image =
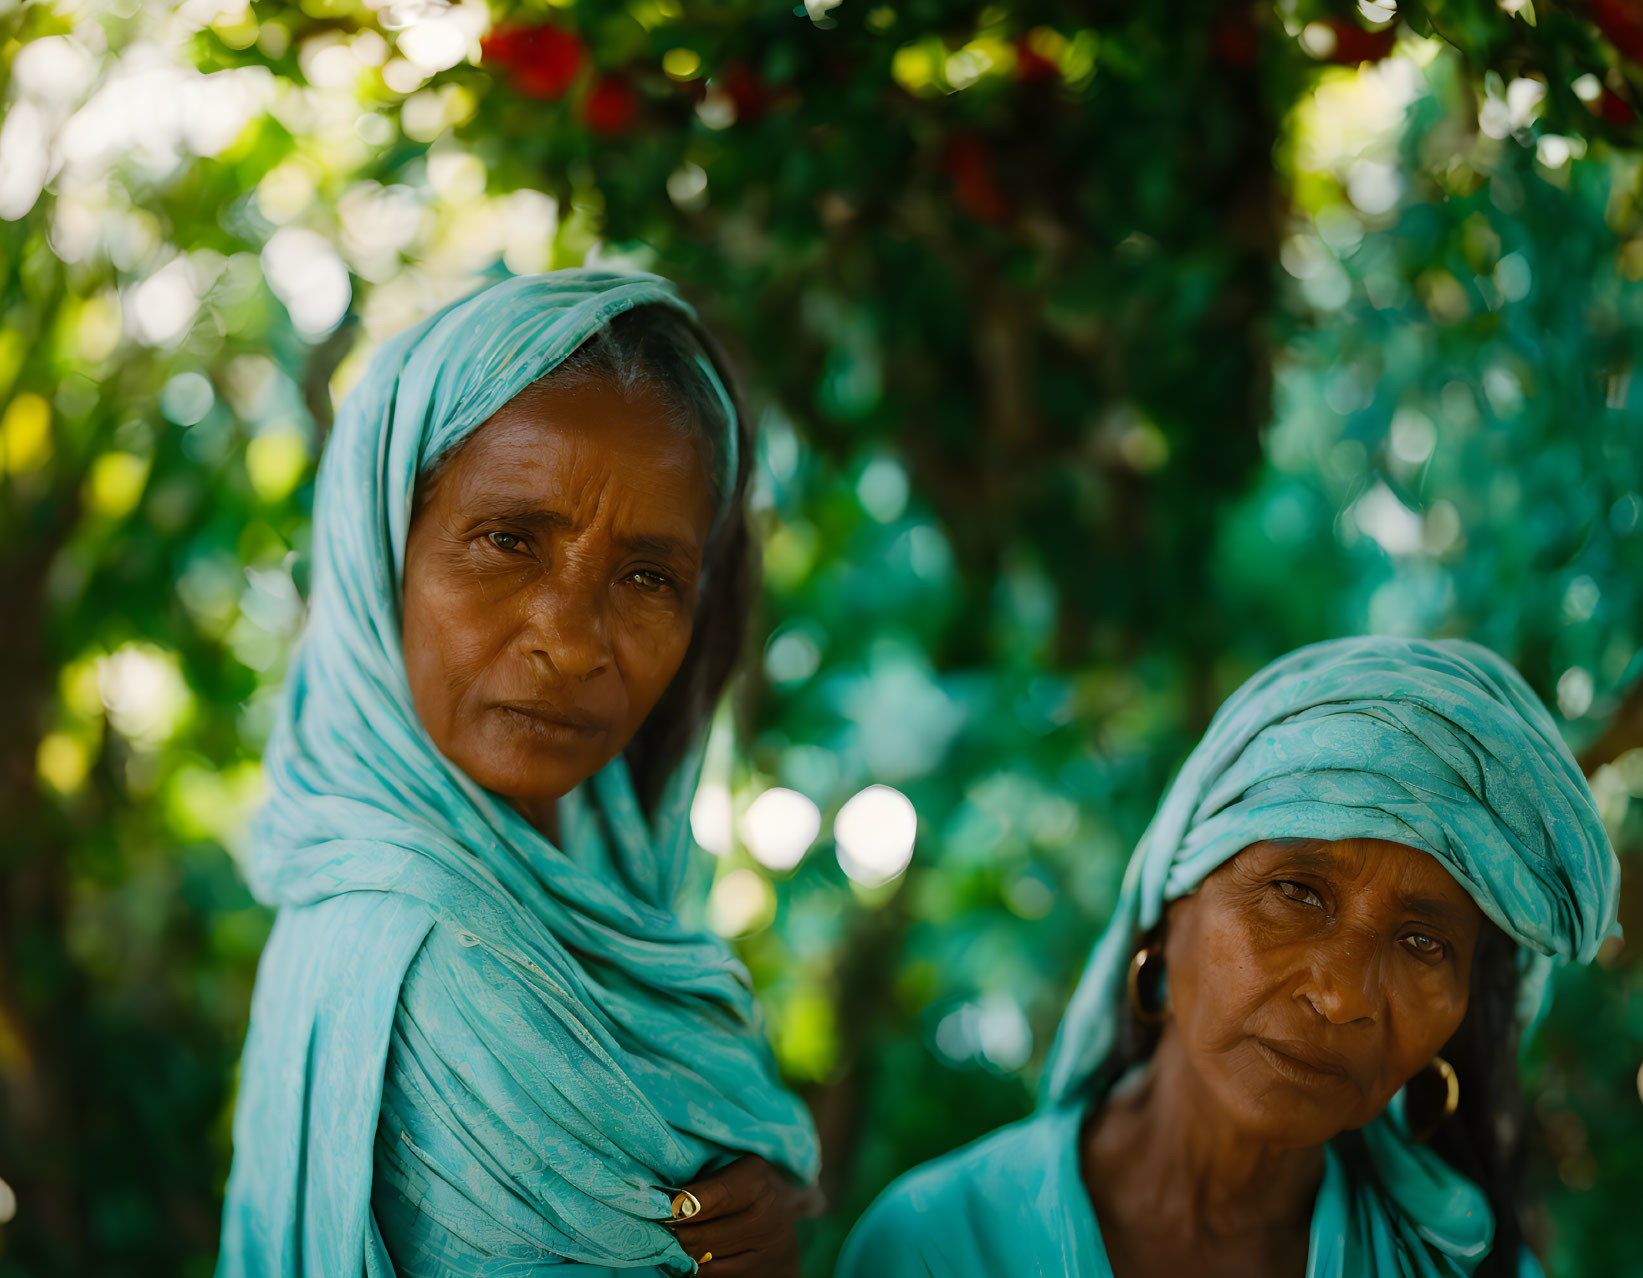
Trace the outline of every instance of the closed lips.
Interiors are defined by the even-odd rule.
[[[1324,1052],[1310,1044],[1293,1040],[1282,1040],[1256,1037],[1255,1042],[1268,1052],[1290,1063],[1311,1071],[1346,1078],[1348,1073],[1343,1060],[1331,1053]]]
[[[510,701],[498,703],[498,707],[549,724],[584,733],[590,734],[603,730],[603,721],[587,714],[562,709],[549,703],[532,701]]]

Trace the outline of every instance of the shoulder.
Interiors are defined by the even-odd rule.
[[[1064,1124],[1042,1114],[999,1129],[956,1151],[914,1169],[888,1186],[851,1231],[835,1278],[911,1278],[974,1271],[977,1260],[998,1253],[1002,1240],[1013,1239],[1020,1260],[1031,1254],[1030,1240],[1014,1233],[1017,1227],[1035,1217],[1045,1184],[1060,1163],[1057,1142]]]
[[[550,957],[442,918],[427,930],[409,963],[398,992],[388,1064],[391,1097],[384,1105],[401,1111],[416,1097],[439,1095],[458,1125],[487,1129],[539,1122],[542,1097],[561,1096],[592,1113],[601,1109],[601,1098],[631,1090],[634,1063],[621,1049],[574,975],[551,967]],[[392,1085],[404,1082],[410,1090],[401,1096]]]
[[[348,892],[309,905],[281,907],[259,962],[247,1055],[257,1054],[276,1044],[295,1044],[295,1050],[306,1053],[311,1026],[328,1027],[355,1038],[364,1024],[385,1030],[406,971],[434,923],[425,904],[393,893]]]
[[[360,891],[341,893],[310,904],[280,907],[264,955],[264,964],[298,967],[322,978],[329,973],[337,984],[349,985],[370,974],[397,975],[434,925],[433,914],[425,903],[394,892]],[[396,958],[397,972],[383,965],[386,949]],[[335,974],[346,973],[339,981]]]
[[[951,1156],[917,1167],[894,1182],[876,1199],[849,1234],[834,1278],[919,1278],[951,1272],[950,1257],[954,1251],[973,1250],[966,1239],[954,1236],[974,1228],[966,1209],[970,1188],[959,1166]]]
[[[453,1023],[464,1028],[503,1030],[511,1034],[551,1033],[551,1026],[563,1020],[571,1007],[581,1007],[586,1000],[577,974],[550,966],[551,960],[510,938],[499,939],[449,919],[439,919],[426,929],[408,965],[400,994],[400,1015],[437,1021],[454,1017]]]

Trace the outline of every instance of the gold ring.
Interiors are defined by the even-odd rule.
[[[671,1200],[672,1222],[687,1220],[699,1214],[702,1209],[699,1200],[687,1189],[680,1189]]]

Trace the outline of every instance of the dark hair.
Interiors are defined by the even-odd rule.
[[[1457,1112],[1439,1123],[1445,1088],[1430,1071],[1411,1081],[1406,1098],[1411,1131],[1434,1130],[1428,1145],[1486,1193],[1495,1222],[1494,1245],[1474,1272],[1474,1278],[1515,1278],[1524,1241],[1518,1210],[1523,1164],[1523,1107],[1518,1067],[1518,1029],[1516,1009],[1519,980],[1516,944],[1486,918],[1473,955],[1467,1014],[1440,1054],[1454,1067],[1461,1085]],[[1148,1060],[1157,1044],[1160,1028],[1144,1024],[1125,1000],[1112,1054],[1092,1085],[1104,1092],[1132,1066]],[[1340,1153],[1356,1175],[1374,1177],[1374,1169],[1359,1134],[1347,1133],[1339,1142]],[[1149,963],[1143,971],[1140,994],[1149,1007],[1159,1004],[1158,964]],[[1155,935],[1136,942],[1153,944]]]
[[[1516,1018],[1519,983],[1516,944],[1492,922],[1485,920],[1474,952],[1468,1010],[1459,1028],[1440,1054],[1455,1068],[1461,1085],[1458,1111],[1436,1128],[1430,1147],[1485,1191],[1496,1223],[1493,1247],[1474,1272],[1474,1278],[1515,1278],[1519,1271],[1519,1258],[1524,1241],[1518,1209],[1523,1167],[1523,1100],[1518,1068],[1519,1025]],[[1410,1086],[1411,1126],[1415,1131],[1441,1114],[1442,1088]]]
[[[657,800],[667,779],[707,723],[740,654],[756,589],[756,571],[747,513],[747,493],[751,471],[752,431],[741,391],[722,347],[708,332],[671,307],[652,304],[628,310],[597,331],[545,379],[551,385],[572,385],[595,381],[612,386],[625,396],[648,392],[672,410],[677,424],[703,443],[718,512],[705,555],[692,639],[678,672],[625,751],[641,802],[648,808]],[[732,420],[699,362],[704,355],[711,363],[729,399]],[[734,441],[735,475],[725,475],[724,448]]]
[[[527,389],[544,391],[597,384],[611,387],[627,399],[649,394],[662,404],[681,433],[699,444],[709,474],[717,516],[705,553],[692,639],[678,672],[625,751],[641,803],[652,808],[667,779],[706,724],[740,654],[756,589],[756,571],[746,509],[753,436],[739,387],[722,348],[711,335],[672,306],[649,304],[627,309],[591,335],[551,372]],[[435,460],[418,478],[412,520],[442,471],[462,447],[461,442]],[[729,399],[731,420],[700,361],[709,360]],[[735,475],[728,475],[722,459],[734,441]]]

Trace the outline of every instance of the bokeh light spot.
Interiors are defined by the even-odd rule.
[[[701,57],[693,50],[681,47],[668,50],[663,56],[662,65],[664,72],[675,80],[686,81],[695,77],[701,69]]]
[[[92,756],[89,746],[77,736],[64,732],[52,732],[42,739],[36,755],[37,772],[44,781],[60,794],[71,794],[80,788],[91,766]]]
[[[805,795],[784,787],[772,787],[759,795],[750,805],[742,820],[743,839],[755,860],[773,870],[787,871],[798,865],[821,830],[821,818],[817,805]]]
[[[15,475],[38,470],[51,456],[50,426],[52,409],[44,398],[36,394],[25,392],[13,397],[0,420],[0,457],[6,472]]]
[[[835,818],[834,829],[839,864],[849,878],[861,885],[871,887],[882,885],[905,871],[912,857],[917,833],[917,816],[913,804],[904,794],[890,786],[875,784],[860,791],[844,804]]]
[[[287,428],[268,431],[253,438],[246,447],[245,462],[248,479],[259,497],[270,503],[279,503],[292,492],[306,472],[309,456],[307,441],[299,431]]]
[[[288,227],[276,232],[263,249],[262,262],[270,288],[285,306],[297,328],[311,338],[322,335],[339,323],[351,300],[351,287],[347,269],[331,244],[316,232],[302,228]]]
[[[188,371],[173,376],[162,390],[160,398],[161,411],[170,421],[185,427],[195,425],[205,417],[212,407],[215,397],[211,384],[207,378],[198,372]]]
[[[86,484],[86,503],[97,513],[109,519],[119,519],[130,513],[141,497],[148,476],[149,458],[126,452],[110,452],[98,457],[92,466]]]
[[[768,926],[775,916],[775,896],[770,884],[757,872],[744,867],[732,870],[719,879],[711,891],[708,904],[709,925],[719,934],[728,937],[744,936]]]
[[[703,782],[693,799],[690,815],[692,834],[699,846],[718,858],[728,855],[734,844],[732,796],[729,787],[721,783]]]

